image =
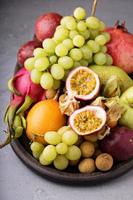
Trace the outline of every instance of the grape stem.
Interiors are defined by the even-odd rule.
[[[97,4],[98,0],[93,0],[93,3],[91,12],[91,16],[95,16]]]

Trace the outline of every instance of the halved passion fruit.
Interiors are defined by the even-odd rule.
[[[69,123],[71,127],[78,135],[82,135],[82,136],[91,134],[95,133],[99,131],[105,126],[106,120],[107,118],[106,113],[104,109],[98,106],[84,106],[86,107],[77,110],[73,112],[69,119]]]
[[[68,95],[73,95],[75,98],[83,100],[90,100],[96,97],[98,94],[100,87],[100,82],[99,78],[97,74],[87,67],[80,66],[70,72],[66,81],[66,87]]]

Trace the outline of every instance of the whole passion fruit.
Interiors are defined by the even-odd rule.
[[[73,112],[73,113],[69,118],[69,123],[71,127],[78,135],[82,135],[82,136],[91,134],[95,133],[99,131],[105,126],[106,120],[107,118],[106,113],[104,109],[98,106],[86,106],[84,107]]]
[[[88,67],[80,66],[70,72],[66,81],[66,87],[68,95],[72,96],[73,95],[76,99],[85,100],[90,100],[96,97],[98,94],[100,87],[100,81],[98,75],[90,69]]]

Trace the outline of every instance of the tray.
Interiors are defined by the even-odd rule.
[[[25,165],[33,171],[40,175],[42,177],[58,183],[76,185],[94,185],[102,183],[106,181],[108,181],[118,177],[122,175],[128,171],[133,168],[133,158],[127,161],[122,162],[115,165],[114,166],[111,171],[105,172],[95,172],[91,174],[84,174],[80,173],[75,169],[72,167],[67,169],[69,170],[65,171],[60,171],[51,166],[43,166],[31,155],[31,151],[29,147],[29,142],[26,136],[24,134],[23,137],[22,137],[17,140],[12,142],[11,145],[11,146],[16,154],[22,161]]]

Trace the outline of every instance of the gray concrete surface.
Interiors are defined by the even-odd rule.
[[[13,152],[10,146],[8,146],[0,151],[0,200],[57,200],[61,199],[66,200],[81,200],[79,199],[88,200],[88,199],[95,200],[133,200],[133,170],[129,172],[125,175],[111,182],[101,185],[93,187],[72,187],[56,184],[48,181],[38,176],[29,170],[16,156]],[[71,14],[74,8],[80,5],[85,6],[89,13],[92,0],[47,0],[0,0],[0,130],[6,128],[2,120],[3,114],[9,99],[9,93],[7,90],[7,81],[11,76],[13,72],[16,60],[16,53],[20,45],[31,38],[33,34],[34,24],[36,17],[45,12],[55,11],[65,15]],[[111,25],[118,19],[122,20],[126,20],[128,29],[133,32],[133,0],[99,0],[99,3],[97,11],[97,15],[108,24]]]

